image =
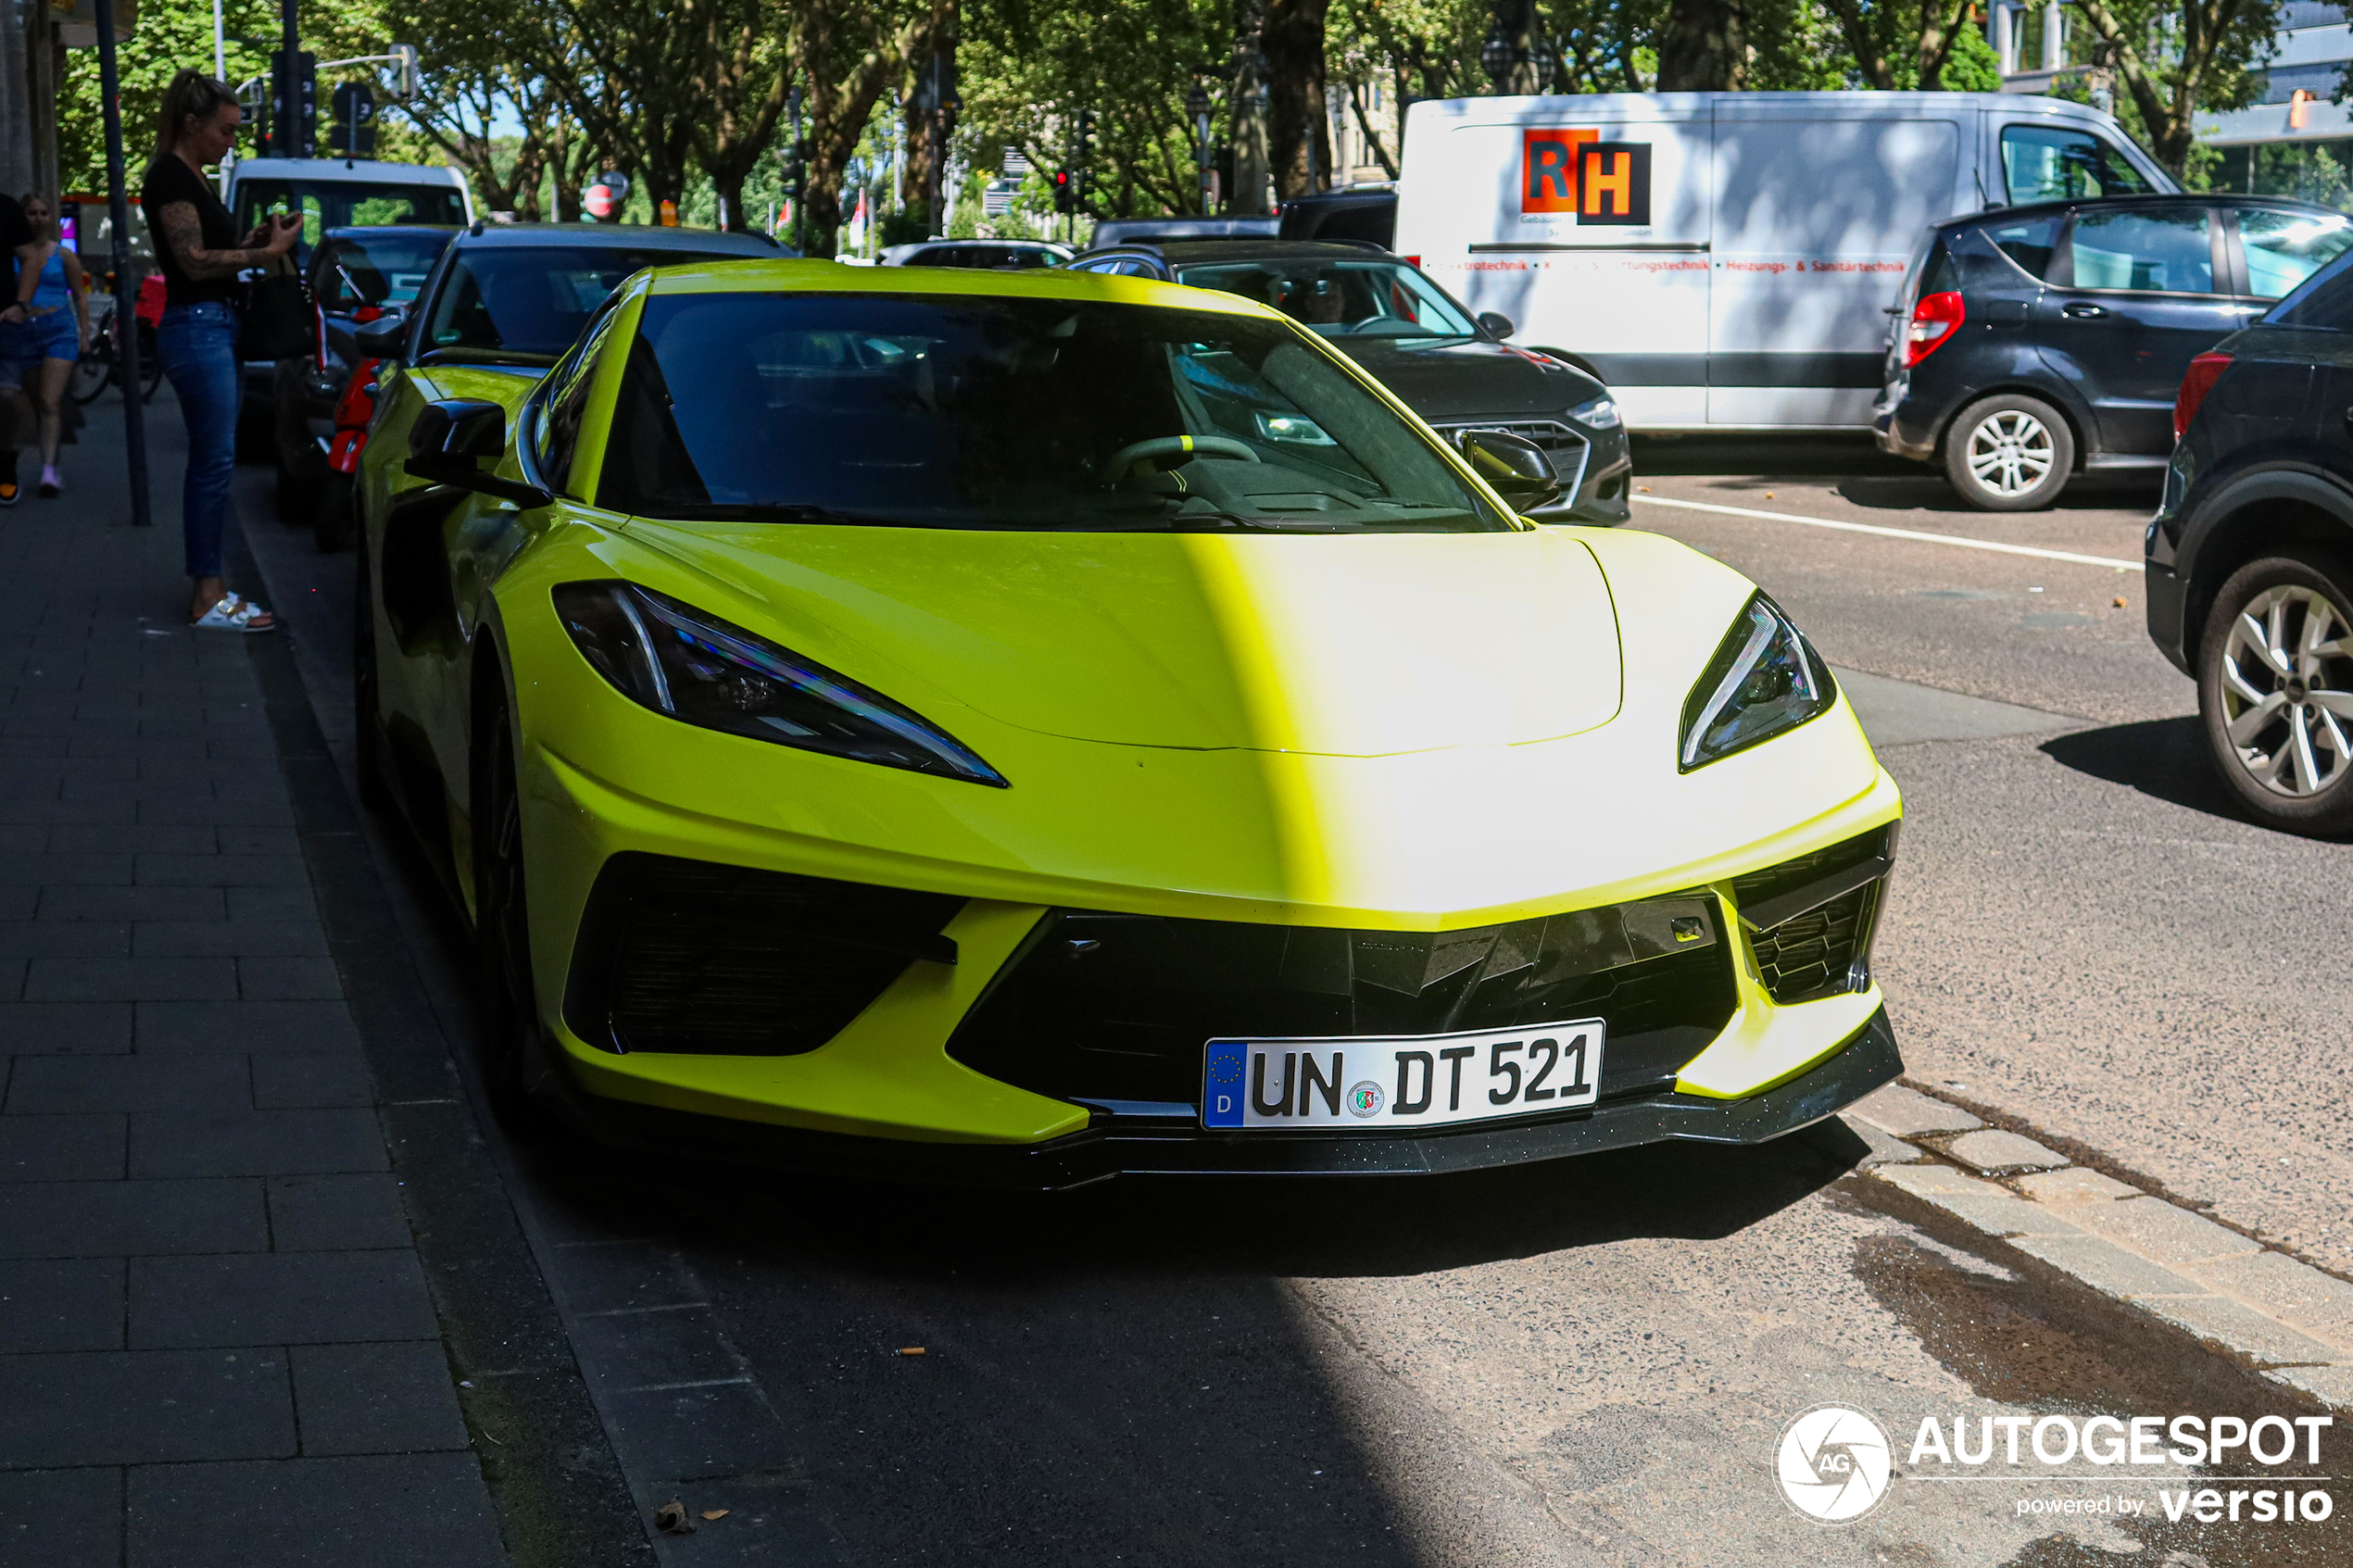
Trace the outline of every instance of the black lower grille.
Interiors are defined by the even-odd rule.
[[[1660,1089],[1723,1029],[1737,1004],[1728,942],[1722,941],[1720,903],[1700,893],[1451,933],[1414,935],[1051,910],[950,1040],[949,1055],[989,1076],[1060,1098],[1196,1103],[1206,1042],[1214,1038],[1427,1035],[1603,1017],[1607,1030],[1600,1090],[1604,1098]]]
[[[591,894],[572,966],[563,1011],[568,1027],[587,1044],[618,1051],[786,1056],[813,1050],[840,1031],[918,959],[954,963],[955,945],[938,933],[963,902],[958,897],[626,852],[608,860]]]
[[[1734,895],[1756,960],[1760,980],[1776,1003],[1784,1005],[1867,989],[1869,984],[1869,949],[1894,851],[1895,827],[1892,825],[1734,880]]]

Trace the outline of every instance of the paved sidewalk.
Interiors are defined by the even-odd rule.
[[[167,395],[150,408],[157,527],[132,531],[119,469],[120,405],[108,395],[69,457],[69,495],[1,512],[0,641],[0,1564],[162,1568],[392,1562],[451,1568],[506,1561],[480,1461],[472,1449],[359,1042],[320,916],[246,640],[186,630],[178,520],[180,423]]]

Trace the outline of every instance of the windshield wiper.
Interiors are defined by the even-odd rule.
[[[812,504],[782,503],[686,503],[661,508],[638,506],[635,515],[663,521],[749,521],[784,523],[818,523],[853,525],[896,525],[899,520],[875,514],[846,511]]]

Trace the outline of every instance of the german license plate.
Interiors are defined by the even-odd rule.
[[[1428,1036],[1213,1039],[1206,1044],[1202,1122],[1205,1128],[1230,1130],[1323,1128],[1373,1130],[1469,1123],[1593,1105],[1597,1096],[1604,1035],[1603,1020]]]

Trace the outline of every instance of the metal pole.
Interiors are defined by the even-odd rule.
[[[272,152],[281,157],[299,157],[308,155],[300,139],[300,116],[297,99],[299,77],[296,0],[281,0],[283,61],[279,84],[284,129],[273,125]],[[294,210],[300,211],[298,201]]]
[[[129,218],[113,0],[95,0],[95,22],[100,59],[104,121],[107,147],[112,268],[116,303],[115,324],[120,333],[128,474],[133,526],[151,526],[147,457],[129,244]]]
[[[225,42],[222,0],[213,0],[213,33],[215,58],[215,79],[225,79]]]

